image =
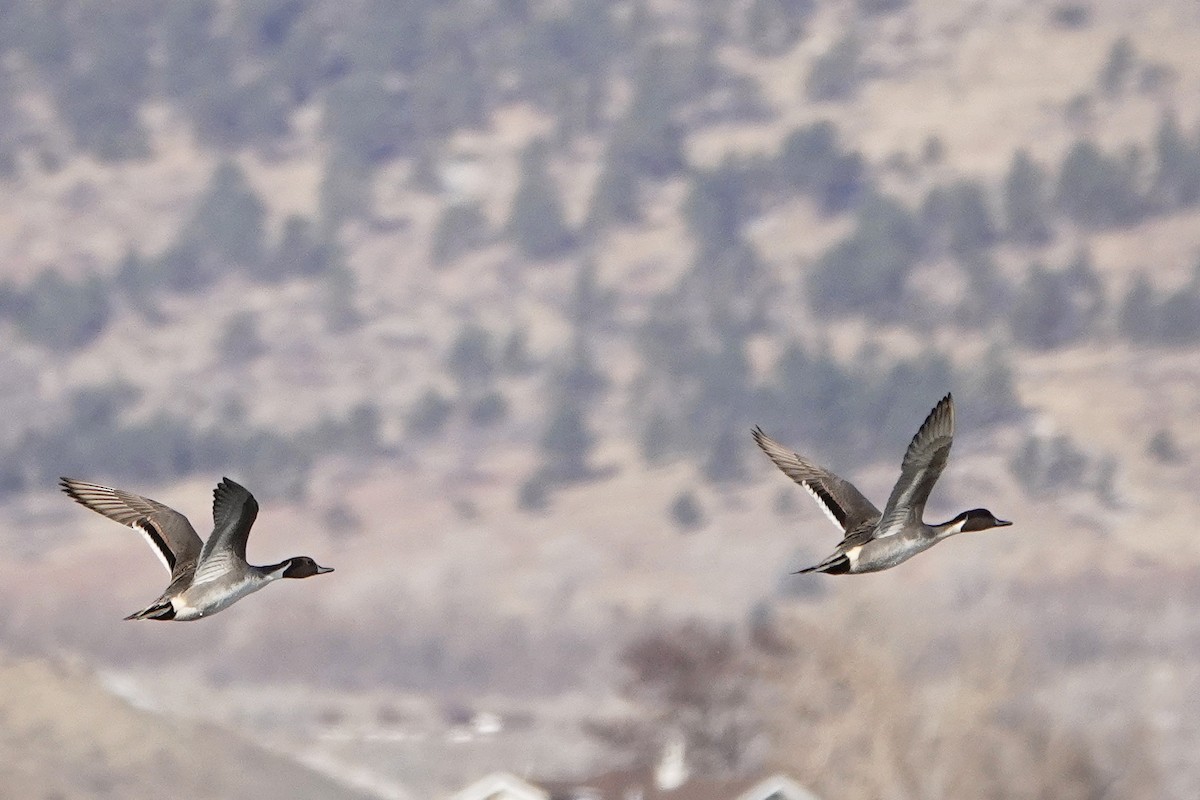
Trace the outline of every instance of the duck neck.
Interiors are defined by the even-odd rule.
[[[962,532],[966,520],[966,516],[961,514],[951,520],[940,524],[931,526],[936,538],[939,540]]]
[[[291,565],[291,558],[275,564],[258,567],[254,568],[264,578],[269,581],[286,577],[286,573]]]

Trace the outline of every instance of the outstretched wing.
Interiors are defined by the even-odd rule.
[[[755,441],[778,468],[812,495],[824,512],[845,535],[880,517],[880,512],[855,486],[834,474],[816,465],[767,436],[760,428],[755,427],[752,432]]]
[[[903,459],[900,476],[888,499],[876,538],[896,533],[908,521],[920,521],[930,493],[948,461],[954,430],[954,408],[952,396],[948,393],[932,410],[913,438]]]
[[[244,561],[246,557],[246,545],[249,533],[258,513],[258,505],[252,494],[242,486],[226,477],[214,489],[213,513],[214,521],[214,530],[207,541],[201,554],[201,562],[206,564],[211,554],[221,551],[229,553]]]
[[[201,551],[201,541],[191,524],[183,515],[167,506],[150,499],[117,489],[63,477],[59,479],[61,488],[70,497],[86,507],[121,524],[131,527],[146,539],[169,572],[175,577],[183,570],[194,565]]]

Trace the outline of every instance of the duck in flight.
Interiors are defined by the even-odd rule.
[[[173,509],[156,501],[117,489],[62,477],[59,485],[72,499],[106,517],[134,529],[147,540],[171,575],[171,583],[153,604],[124,618],[188,621],[210,616],[228,607],[238,600],[280,578],[305,578],[334,571],[305,556],[293,557],[271,566],[253,566],[246,562],[247,539],[259,506],[250,491],[225,477],[214,489],[214,528],[204,545],[188,519]]]
[[[833,553],[818,564],[799,570],[800,573],[820,572],[838,574],[874,572],[893,567],[942,540],[959,533],[981,531],[1013,524],[996,517],[987,509],[971,509],[944,523],[929,526],[922,518],[926,502],[935,483],[946,465],[951,447],[954,427],[954,408],[952,396],[948,393],[932,410],[910,443],[903,459],[900,476],[890,495],[882,513],[849,482],[780,445],[757,427],[753,430],[754,440],[779,469],[809,492],[829,518],[843,531],[844,537]]]

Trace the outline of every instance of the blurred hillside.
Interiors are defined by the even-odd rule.
[[[954,786],[995,786],[997,797],[1080,796],[1134,773],[1145,796],[1192,797],[1200,788],[1196,653],[1193,467],[1200,455],[1200,68],[1200,12],[1190,0],[996,0],[470,1],[298,0],[12,2],[0,11],[0,500],[1,649],[22,657],[70,653],[133,680],[172,713],[211,720],[354,774],[363,770],[438,796],[493,768],[563,774],[652,751],[663,734],[609,738],[619,709],[656,720],[623,655],[641,639],[694,623],[748,636],[758,620],[795,614],[820,644],[781,674],[802,674],[847,641],[871,641],[881,671],[912,693],[912,707],[868,706],[892,724],[1067,745],[996,750],[1031,774],[1077,777],[1016,787],[996,761],[946,750],[963,774],[933,778],[877,740],[881,777],[924,797],[962,797]],[[339,570],[323,581],[275,589],[196,627],[120,624],[163,579],[136,539],[53,492],[59,474],[114,484],[172,503],[204,530],[210,488],[223,473],[245,483],[262,501],[251,560],[307,552]],[[787,574],[827,551],[835,536],[805,498],[752,447],[751,425],[840,471],[882,502],[907,441],[935,401],[952,389],[959,412],[957,443],[929,516],[985,505],[1016,527],[947,544],[892,573],[841,581]],[[832,797],[881,797],[879,783],[828,774],[817,757],[786,756],[836,724],[836,711],[819,703],[790,728],[767,713],[778,686],[757,675],[738,707],[769,740],[709,769],[778,765]],[[440,732],[437,709],[490,703],[535,716],[519,747],[476,742],[477,758],[397,743],[336,745],[344,721]],[[378,711],[395,694],[425,709],[402,723]],[[978,698],[979,718],[945,713],[946,698]],[[287,705],[318,693],[322,707],[291,718]],[[861,702],[882,690],[866,681],[849,691]],[[980,666],[1009,660],[1000,678]]]
[[[110,694],[82,666],[42,661],[5,659],[0,675],[6,689],[0,704],[0,758],[5,767],[4,791],[12,797],[39,798],[95,797],[127,799],[161,797],[165,789],[178,797],[227,798],[248,792],[263,798],[364,798],[370,795],[358,794],[226,731],[167,719],[135,709]]]

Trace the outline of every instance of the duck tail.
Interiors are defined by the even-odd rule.
[[[828,574],[845,574],[849,572],[851,567],[850,562],[847,556],[843,554],[836,554],[816,565],[804,568],[792,573],[793,574],[807,574],[816,572],[820,572]]]
[[[129,615],[124,620],[132,620],[151,619],[167,621],[175,618],[175,609],[173,605],[169,600],[165,602],[158,602],[151,605],[142,610]]]

